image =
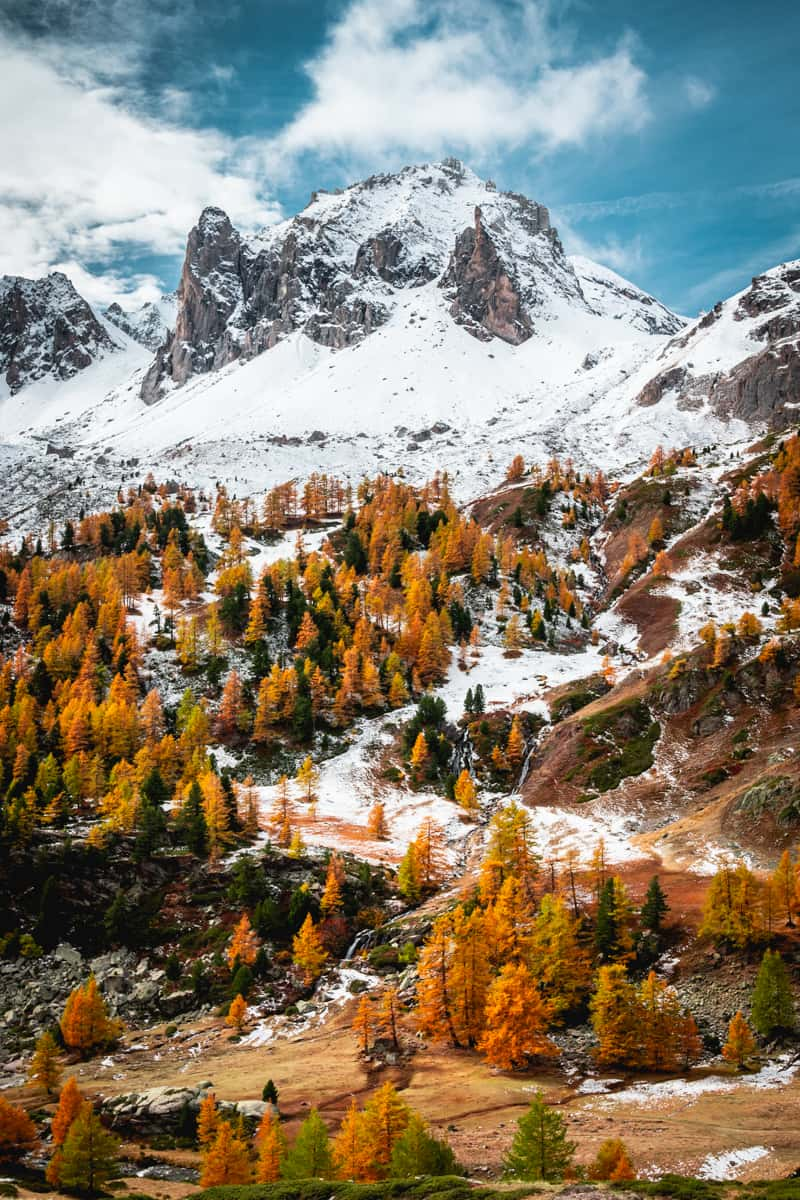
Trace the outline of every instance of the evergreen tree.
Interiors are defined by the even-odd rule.
[[[317,1109],[313,1108],[301,1126],[293,1145],[289,1150],[283,1162],[282,1173],[283,1178],[288,1180],[319,1179],[331,1179],[334,1173],[330,1144],[326,1127]]]
[[[278,1090],[271,1077],[264,1086],[262,1093],[262,1101],[274,1105],[277,1109],[278,1103]]]
[[[641,910],[641,923],[644,928],[656,934],[660,933],[664,916],[669,910],[669,906],[659,880],[658,876],[654,876],[649,883],[644,903]]]
[[[504,1161],[504,1173],[507,1178],[535,1181],[557,1182],[563,1178],[572,1161],[576,1145],[566,1137],[566,1122],[562,1115],[545,1104],[541,1092],[537,1092],[527,1111],[519,1120],[511,1147]]]
[[[796,1021],[792,991],[787,970],[779,952],[767,949],[765,953],[757,976],[752,999],[751,1013],[753,1025],[758,1033],[765,1038],[782,1035],[790,1032],[795,1028]]]
[[[203,808],[203,797],[198,782],[194,781],[190,787],[188,795],[181,809],[177,822],[177,826],[179,833],[190,852],[199,857],[204,857],[208,850],[208,831]]]

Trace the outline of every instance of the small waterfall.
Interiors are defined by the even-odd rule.
[[[375,941],[376,933],[375,929],[363,929],[357,933],[353,941],[347,951],[341,962],[346,963],[352,961],[356,954],[362,950],[370,948]]]

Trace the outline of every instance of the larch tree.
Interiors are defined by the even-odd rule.
[[[233,1028],[237,1034],[241,1034],[243,1028],[248,1016],[248,1005],[244,998],[241,994],[237,994],[231,1002],[226,1018],[226,1024]]]
[[[71,1125],[61,1151],[60,1182],[63,1186],[93,1195],[97,1194],[114,1174],[120,1145],[119,1140],[103,1126],[92,1105],[86,1101]]]
[[[370,1156],[370,1147],[367,1134],[365,1114],[359,1110],[357,1103],[353,1098],[336,1137],[331,1146],[333,1164],[338,1178],[358,1182],[366,1181],[375,1178]]]
[[[10,1103],[0,1095],[0,1162],[13,1162],[34,1149],[38,1141],[38,1137],[34,1123],[23,1109]]]
[[[571,1164],[576,1146],[568,1139],[565,1119],[560,1113],[545,1104],[542,1093],[538,1092],[526,1112],[520,1119],[509,1151],[504,1161],[504,1173],[507,1178],[534,1181],[557,1182],[563,1179]]]
[[[771,877],[772,889],[784,916],[786,927],[794,928],[794,916],[797,910],[797,899],[795,877],[795,866],[790,852],[787,848],[783,853]]]
[[[385,840],[388,836],[388,825],[386,820],[384,804],[380,801],[375,801],[370,810],[367,825],[367,833],[370,839],[375,840]]]
[[[208,1092],[200,1103],[197,1120],[197,1141],[201,1148],[207,1148],[215,1139],[221,1120],[214,1093]]]
[[[396,1050],[400,1045],[399,1036],[399,1018],[403,1011],[403,1005],[396,987],[386,986],[381,993],[378,1021],[381,1034],[391,1042]]]
[[[599,967],[596,988],[591,1001],[591,1021],[599,1042],[594,1055],[600,1065],[636,1062],[639,1050],[639,1026],[635,986],[628,979],[626,969],[622,963]]]
[[[287,1180],[322,1179],[331,1179],[334,1174],[334,1169],[329,1138],[325,1124],[316,1108],[312,1108],[299,1130],[294,1142],[285,1157],[282,1169],[282,1177]]]
[[[593,1163],[589,1166],[589,1179],[600,1181],[621,1182],[635,1179],[635,1174],[629,1153],[622,1140],[615,1138],[610,1138],[601,1143]]]
[[[454,797],[456,801],[465,812],[472,817],[480,812],[477,797],[477,791],[471,774],[464,768],[459,775],[454,786]]]
[[[485,1009],[485,1028],[477,1047],[490,1065],[506,1070],[525,1067],[530,1059],[536,1057],[557,1057],[558,1049],[545,1033],[553,1014],[552,1005],[544,1000],[535,981],[525,965],[508,963],[501,971],[488,990]]]
[[[389,1177],[393,1179],[408,1179],[423,1176],[438,1178],[464,1174],[448,1144],[431,1134],[425,1122],[417,1112],[412,1111],[406,1128],[394,1145],[389,1165]]]
[[[119,1036],[122,1031],[122,1022],[110,1018],[103,998],[100,994],[94,976],[90,976],[86,983],[73,990],[68,998],[60,1022],[61,1032],[66,1046],[88,1056],[95,1050],[111,1045]]]
[[[373,1031],[374,1020],[373,1015],[373,1005],[367,996],[362,996],[357,1007],[355,1016],[352,1023],[352,1029],[356,1033],[360,1052],[364,1055],[368,1053],[370,1046],[370,1038]]]
[[[430,935],[419,957],[418,966],[417,1017],[420,1028],[430,1036],[448,1038],[457,1048],[460,1044],[454,1021],[451,972],[452,950],[451,934],[452,930],[452,918],[450,914],[445,914],[434,921]]]
[[[415,840],[416,860],[420,887],[424,891],[434,891],[447,876],[448,862],[444,832],[440,825],[431,818],[425,818]]]
[[[28,1077],[31,1082],[39,1086],[49,1095],[55,1092],[62,1074],[62,1067],[59,1049],[50,1031],[44,1031],[37,1040],[33,1057],[30,1064]]]
[[[237,964],[251,967],[257,958],[259,943],[258,937],[253,929],[248,914],[244,912],[235,927],[226,954],[228,966],[233,970]]]
[[[410,761],[413,767],[418,770],[428,761],[429,755],[428,747],[424,732],[420,730],[412,748]]]
[[[591,964],[588,951],[579,938],[581,921],[571,915],[563,899],[557,895],[546,893],[541,899],[538,912],[532,925],[526,959],[529,967],[543,995],[552,1006],[554,1023],[559,1015],[581,1003],[589,991],[591,980]]]
[[[306,986],[311,986],[322,972],[329,956],[323,945],[318,930],[309,912],[299,932],[293,937],[293,964],[300,969]]]
[[[213,1139],[206,1147],[203,1154],[200,1183],[203,1188],[212,1187],[248,1184],[252,1177],[252,1167],[249,1145],[238,1135],[227,1121],[221,1121]]]
[[[409,903],[413,904],[419,901],[421,894],[420,872],[417,857],[417,849],[416,842],[411,842],[408,847],[398,867],[397,880],[397,886],[400,893]]]
[[[300,765],[297,771],[296,778],[301,790],[301,795],[303,800],[313,812],[317,801],[317,788],[319,784],[320,774],[311,757],[307,756]]]
[[[383,1178],[387,1176],[394,1146],[407,1127],[411,1111],[409,1107],[398,1094],[393,1082],[386,1082],[375,1091],[365,1107],[364,1114],[366,1139],[371,1166],[378,1178]]]
[[[748,1024],[741,1011],[737,1011],[729,1023],[726,1041],[722,1049],[722,1056],[740,1070],[744,1069],[748,1062],[757,1051],[757,1044]]]
[[[72,1123],[79,1113],[84,1102],[84,1098],[79,1089],[75,1077],[70,1076],[62,1087],[57,1108],[51,1123],[51,1137],[55,1147],[59,1147],[63,1144]]]
[[[779,951],[766,949],[756,978],[751,1005],[751,1017],[754,1028],[764,1038],[780,1037],[790,1033],[796,1028],[796,1018],[792,990],[787,970]]]
[[[271,1109],[267,1109],[262,1118],[256,1136],[256,1146],[258,1154],[256,1166],[256,1180],[261,1183],[272,1183],[280,1179],[282,1165],[287,1149],[286,1139],[281,1128],[279,1116]]]
[[[341,909],[343,902],[342,890],[345,879],[344,867],[340,856],[334,850],[329,860],[326,875],[326,881],[320,903],[321,912],[325,916],[329,916]]]

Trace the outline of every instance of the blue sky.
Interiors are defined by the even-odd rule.
[[[525,192],[550,207],[567,248],[605,262],[689,315],[745,285],[752,274],[800,253],[800,91],[797,87],[800,5],[774,0],[767,15],[743,0],[563,2],[550,0],[235,0],[228,6],[201,0],[176,5],[163,0],[0,0],[0,104],[15,116],[0,129],[0,271],[33,275],[58,267],[96,304],[118,298],[128,306],[176,284],[186,233],[205,203],[219,203],[244,228],[254,228],[302,208],[313,188],[338,186],[377,171],[454,154],[503,187]]]

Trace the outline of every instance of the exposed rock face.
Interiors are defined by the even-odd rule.
[[[77,292],[64,274],[56,272],[37,280],[6,276],[0,277],[0,368],[13,394],[29,383],[47,376],[62,380],[69,379],[88,366],[104,352],[115,349],[115,344],[88,304]]]
[[[640,394],[637,401],[640,406],[647,407],[655,404],[669,391],[680,388],[687,376],[687,371],[685,367],[676,367],[657,376],[647,384]]]
[[[532,322],[522,306],[519,287],[509,267],[501,260],[494,243],[484,227],[480,208],[476,206],[474,227],[466,230],[459,236],[447,270],[441,281],[441,286],[452,294],[451,314],[477,337],[487,339],[496,336],[517,346],[533,334]]]
[[[149,302],[142,305],[139,309],[129,312],[124,311],[118,303],[114,303],[106,309],[104,314],[105,318],[135,341],[154,352],[163,344],[174,325],[178,298],[174,294],[163,297],[160,302]]]
[[[800,400],[800,348],[797,344],[785,343],[746,360],[717,382],[711,392],[711,400],[719,415],[739,418],[748,422],[764,422],[776,429],[783,429],[797,423]]]
[[[152,1133],[177,1132],[183,1114],[188,1110],[196,1114],[204,1098],[213,1091],[213,1083],[207,1080],[196,1087],[159,1086],[141,1092],[129,1093],[106,1098],[101,1101],[102,1108],[109,1117],[112,1128],[140,1134]],[[257,1124],[269,1108],[276,1113],[274,1106],[258,1100],[242,1100],[238,1101],[220,1101],[218,1107],[222,1110],[242,1117],[253,1125]]]
[[[408,168],[395,175],[377,175],[339,193],[315,193],[308,207],[296,217],[249,239],[238,233],[221,209],[206,209],[190,235],[178,294],[178,310],[174,333],[165,338],[143,383],[142,396],[148,404],[159,398],[166,386],[183,384],[190,377],[269,350],[287,335],[300,330],[317,343],[337,350],[356,344],[386,322],[403,290],[423,286],[439,279],[452,294],[452,315],[476,336],[519,344],[533,334],[530,311],[555,292],[588,310],[581,286],[550,226],[547,209],[515,193],[501,193],[451,158],[439,164]],[[465,230],[478,207],[483,213]]]
[[[638,394],[637,403],[644,407],[658,403],[667,392],[676,392],[678,409],[698,408],[707,403],[722,419],[734,418],[780,430],[796,423],[800,396],[800,264],[786,264],[752,280],[750,288],[728,302],[720,302],[682,334],[671,341],[659,357],[682,360],[651,379]],[[741,344],[739,360],[732,363],[728,344],[737,341]]]

